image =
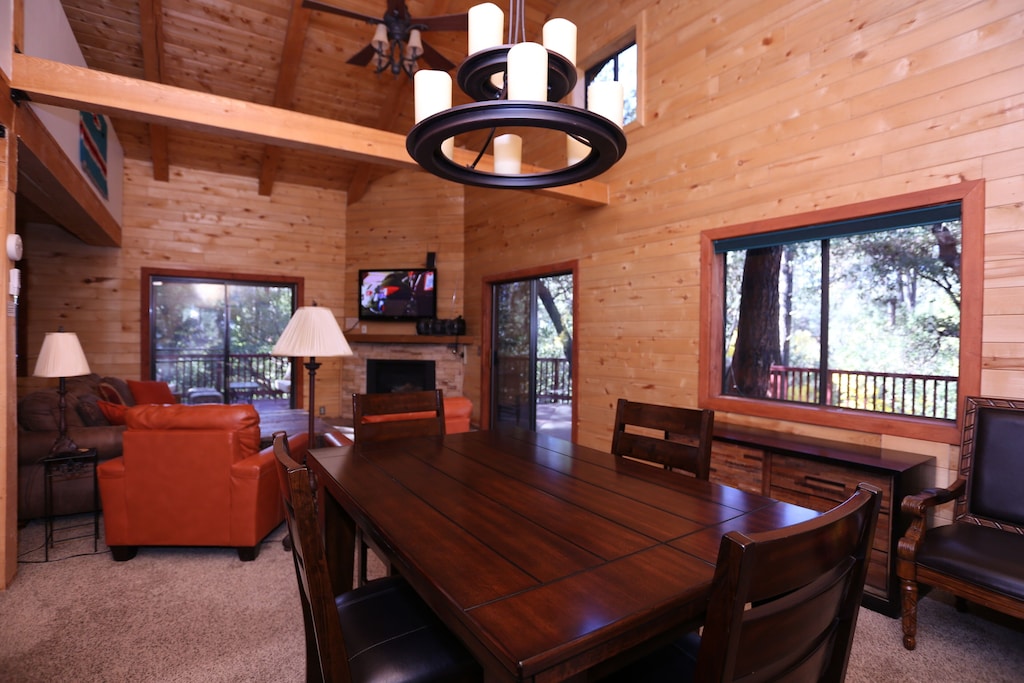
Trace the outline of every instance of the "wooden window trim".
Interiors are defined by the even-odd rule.
[[[906,194],[810,212],[734,225],[701,232],[701,279],[699,372],[698,399],[700,407],[744,415],[954,444],[959,442],[964,398],[980,393],[984,272],[984,180],[975,180]],[[954,424],[921,418],[898,416],[839,408],[774,402],[724,395],[721,390],[723,355],[724,255],[715,255],[713,244],[716,240],[901,210],[959,200],[962,206],[960,347],[957,420]]]
[[[151,355],[150,350],[150,310],[151,306],[150,293],[152,277],[165,277],[226,280],[230,281],[278,283],[295,287],[295,301],[297,306],[302,306],[304,299],[304,278],[263,274],[249,274],[202,270],[178,270],[163,268],[142,267],[140,271],[141,282],[140,287],[140,379],[151,379],[150,370]],[[292,385],[297,405],[301,405],[304,398],[303,372],[293,372]]]

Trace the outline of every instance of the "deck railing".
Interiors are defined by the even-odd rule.
[[[950,420],[956,419],[958,378],[950,376],[835,370],[828,371],[824,402],[820,397],[818,383],[820,372],[815,368],[772,366],[769,395],[777,399],[904,415]],[[225,359],[224,355],[199,353],[158,354],[156,362],[156,378],[165,381],[186,400],[192,390],[208,390],[207,400],[216,393],[227,403],[251,402],[257,399],[279,399],[285,397],[291,359],[263,354],[235,354]],[[572,400],[571,368],[568,360],[557,358],[536,359],[537,403],[566,403]],[[505,358],[500,361],[503,377],[528,377],[529,358]]]
[[[821,371],[815,368],[772,366],[770,376],[770,396],[777,399],[902,415],[955,420],[957,412],[958,378],[953,376],[921,375],[906,373],[885,373],[843,370],[828,370],[825,397],[820,396],[818,384]]]
[[[235,354],[226,357],[222,354],[198,353],[158,352],[155,362],[155,378],[167,382],[182,398],[182,402],[217,402],[218,393],[222,403],[250,403],[258,399],[286,399],[291,359],[263,354]]]

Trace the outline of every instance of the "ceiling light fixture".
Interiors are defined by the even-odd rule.
[[[498,188],[535,189],[569,185],[595,177],[615,164],[625,152],[627,142],[622,130],[623,96],[621,84],[612,82],[593,83],[588,90],[588,110],[558,102],[576,87],[576,26],[565,19],[552,19],[543,26],[543,44],[525,42],[525,19],[524,0],[511,0],[507,43],[501,44],[503,11],[490,2],[469,9],[469,54],[456,73],[459,87],[476,102],[452,107],[452,78],[444,71],[420,70],[415,73],[415,125],[407,136],[407,151],[422,168],[440,177],[467,185]],[[496,134],[503,128],[543,128],[566,134],[566,166],[555,169],[522,173],[522,137],[511,133]],[[459,165],[453,160],[455,135],[487,130],[486,140],[471,165]],[[480,162],[492,141],[494,163],[492,168],[480,168]]]

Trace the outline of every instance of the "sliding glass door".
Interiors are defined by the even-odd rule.
[[[573,276],[570,272],[497,283],[492,288],[492,313],[491,426],[512,425],[569,439],[572,433],[572,400]]]
[[[296,300],[296,287],[289,284],[188,277],[154,276],[150,279],[149,336],[150,376],[168,383],[184,403],[259,403],[265,407],[292,407],[293,399],[290,383],[293,359],[270,356],[271,349],[290,319]]]

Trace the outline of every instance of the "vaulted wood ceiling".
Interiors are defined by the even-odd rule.
[[[89,68],[260,104],[280,107],[349,123],[404,134],[413,124],[413,91],[411,79],[345,63],[368,44],[375,26],[358,20],[303,8],[301,0],[61,0]],[[312,152],[279,148],[217,135],[115,118],[114,125],[127,157],[152,161],[156,178],[166,179],[170,165],[227,172],[259,179],[261,193],[271,193],[275,182],[306,184],[348,191],[355,202],[374,180],[394,170],[390,167]],[[424,39],[456,65],[466,57],[467,35],[463,32],[425,32]],[[413,18],[464,12],[480,0],[406,0]],[[526,4],[527,37],[539,37],[542,24],[553,14],[554,1],[530,0]],[[322,0],[372,17],[383,17],[387,0]]]

